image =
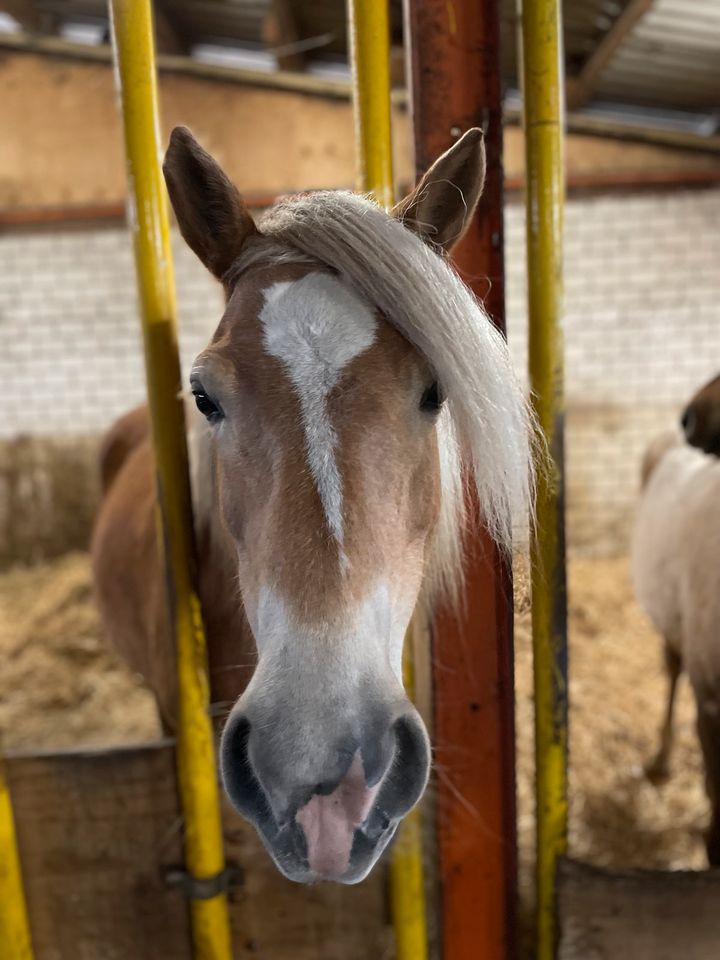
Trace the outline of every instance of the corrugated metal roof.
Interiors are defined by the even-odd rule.
[[[720,0],[657,0],[622,42],[603,71],[595,90],[596,98],[639,104],[659,104],[678,108],[720,110]]]
[[[622,103],[703,111],[720,111],[720,0],[654,0],[613,52],[594,86],[592,99]],[[605,38],[631,0],[563,0],[563,25],[567,76],[571,78],[580,74],[584,65]],[[515,54],[516,0],[503,0],[504,70],[507,82],[515,85],[517,76]]]
[[[563,31],[566,65],[569,75],[577,72],[615,21],[625,5],[626,0],[563,0]],[[504,65],[506,79],[511,82],[516,82],[517,0],[502,0],[502,22]]]

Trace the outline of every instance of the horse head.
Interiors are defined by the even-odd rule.
[[[706,453],[720,456],[720,376],[717,376],[698,391],[686,407],[681,418],[681,425],[687,442]]]
[[[470,479],[491,532],[507,546],[513,510],[528,506],[530,424],[522,393],[511,373],[505,343],[443,257],[464,232],[482,191],[485,152],[480,131],[470,131],[442,156],[391,215],[366,198],[343,192],[316,193],[280,201],[256,224],[237,189],[186,129],[173,131],[163,167],[180,230],[193,251],[225,287],[226,308],[212,339],[193,364],[190,383],[208,438],[218,509],[233,545],[242,600],[256,642],[258,658],[254,676],[230,713],[220,744],[224,784],[233,804],[253,823],[281,871],[292,880],[358,882],[368,873],[403,818],[422,795],[428,778],[430,751],[424,724],[402,686],[403,637],[421,593],[459,584],[466,481]]]

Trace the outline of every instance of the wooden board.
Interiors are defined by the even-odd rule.
[[[192,960],[186,904],[182,895],[164,884],[165,870],[181,863],[182,821],[178,805],[172,744],[167,742],[136,748],[9,757],[6,770],[13,800],[36,960]],[[378,960],[392,956],[392,935],[386,912],[384,870],[376,870],[367,881],[353,888],[324,885],[303,887],[282,878],[257,840],[254,830],[228,807],[224,811],[227,857],[242,868],[243,880],[230,895],[235,960]]]
[[[561,934],[558,960],[707,960],[720,955],[720,870],[689,872],[643,871],[610,872],[571,861],[563,861],[560,867],[560,888],[559,903]]]

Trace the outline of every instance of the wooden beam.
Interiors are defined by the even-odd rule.
[[[574,110],[566,114],[566,132],[609,138],[615,140],[651,144],[695,151],[710,154],[720,154],[720,135],[716,134],[705,136],[685,130],[661,125],[654,126],[634,120],[626,120],[579,110]],[[503,111],[505,122],[509,124],[521,124],[520,105],[506,104]]]
[[[670,169],[623,171],[609,171],[569,173],[566,182],[566,187],[569,192],[595,191],[642,191],[647,192],[666,189],[689,188],[706,188],[720,184],[720,168],[709,169]],[[524,190],[525,186],[525,178],[521,176],[505,178],[505,190],[514,192]]]
[[[294,72],[304,71],[305,66],[305,52],[301,49],[296,49],[297,45],[301,45],[301,36],[294,10],[289,0],[269,0],[268,9],[262,28],[262,36],[266,45],[274,55],[278,69]]]
[[[180,55],[189,53],[189,47],[179,27],[176,19],[172,13],[172,3],[154,1],[153,7],[155,30],[155,42],[157,54]]]
[[[205,63],[185,55],[160,54],[156,60],[160,72],[174,72],[211,80],[215,80],[260,88],[274,89],[331,99],[346,101],[350,99],[350,84],[348,80],[336,79],[289,71],[272,72]],[[0,48],[46,56],[66,57],[80,61],[110,63],[112,59],[111,47],[106,44],[94,46],[72,42],[59,37],[38,36],[26,32],[11,34],[0,34]],[[393,104],[405,103],[404,91],[393,91]]]
[[[392,90],[404,89],[407,83],[405,50],[404,46],[392,46],[390,52],[390,81]]]
[[[653,5],[654,0],[630,0],[585,63],[576,77],[567,79],[566,87],[567,109],[577,109],[589,100],[598,83],[603,71],[621,44]]]
[[[672,169],[664,170],[570,173],[567,179],[568,192],[590,192],[641,191],[646,192],[682,189],[703,189],[720,185],[720,167],[694,170]],[[55,223],[61,225],[101,221],[124,222],[127,208],[123,202],[102,204],[80,204],[63,206],[27,207],[0,210],[0,231],[26,227],[43,226]],[[243,199],[250,209],[261,211],[272,205],[279,198],[273,194],[244,194]],[[518,193],[525,189],[524,176],[505,177],[504,186],[506,193]],[[432,723],[429,708],[417,704],[429,727]],[[401,196],[410,191],[410,184],[402,183],[399,190]],[[348,184],[343,189],[352,190],[352,185]]]
[[[72,204],[56,206],[22,207],[7,209],[0,208],[0,229],[7,227],[28,226],[55,223],[81,223],[91,221],[116,221],[125,222],[127,210],[125,202],[109,202],[93,204]],[[250,194],[243,194],[244,203],[251,209],[261,211],[272,205],[279,198],[277,194]],[[349,184],[345,189],[352,189]],[[316,189],[323,189],[320,185]]]
[[[8,756],[7,779],[13,802],[36,960],[75,960],[102,956],[104,960],[192,960],[185,894],[165,880],[169,871],[181,864],[182,817],[179,809],[172,741],[165,741],[136,747]],[[316,960],[321,956],[371,960],[392,955],[392,931],[387,920],[385,898],[386,871],[382,863],[358,886],[292,884],[283,878],[266,853],[254,829],[225,803],[222,814],[228,863],[238,867],[230,895],[235,960]]]
[[[161,73],[172,72],[200,78],[261,88],[280,90],[334,100],[346,101],[350,99],[350,86],[349,81],[287,71],[271,72],[238,68],[200,62],[188,56],[165,55],[158,56],[158,67]],[[581,111],[574,111],[567,114],[567,132],[581,133],[640,143],[650,143],[711,154],[720,154],[720,134],[704,136],[683,130],[622,121]],[[24,32],[13,34],[0,34],[0,49],[106,64],[111,61],[111,48],[107,45],[93,46],[71,42],[58,37],[34,35]],[[506,123],[520,123],[520,107],[505,103],[503,113]],[[404,108],[408,101],[405,89],[392,90],[392,100],[395,107]]]
[[[43,15],[32,0],[0,0],[0,11],[8,14],[16,20],[23,30],[33,33],[42,30],[45,25],[45,19]]]
[[[559,960],[615,960],[619,958],[643,960],[706,960],[717,956],[720,939],[720,870],[688,872],[682,871],[635,870],[613,872],[566,860],[559,864],[560,905],[560,925]]]

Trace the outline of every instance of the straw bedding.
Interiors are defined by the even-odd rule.
[[[704,862],[701,832],[707,815],[700,758],[694,731],[694,706],[686,684],[680,691],[677,718],[677,739],[670,782],[657,788],[646,781],[641,768],[653,751],[665,694],[659,642],[634,602],[625,558],[574,560],[569,567],[571,684],[571,848],[573,855],[599,865],[700,868]],[[5,750],[139,742],[159,733],[152,697],[106,646],[92,597],[89,562],[86,553],[76,552],[34,568],[15,568],[0,576],[0,725]],[[521,567],[516,574],[517,616],[516,634],[519,825],[524,900],[531,896],[531,856],[533,837],[532,689],[527,575]]]

